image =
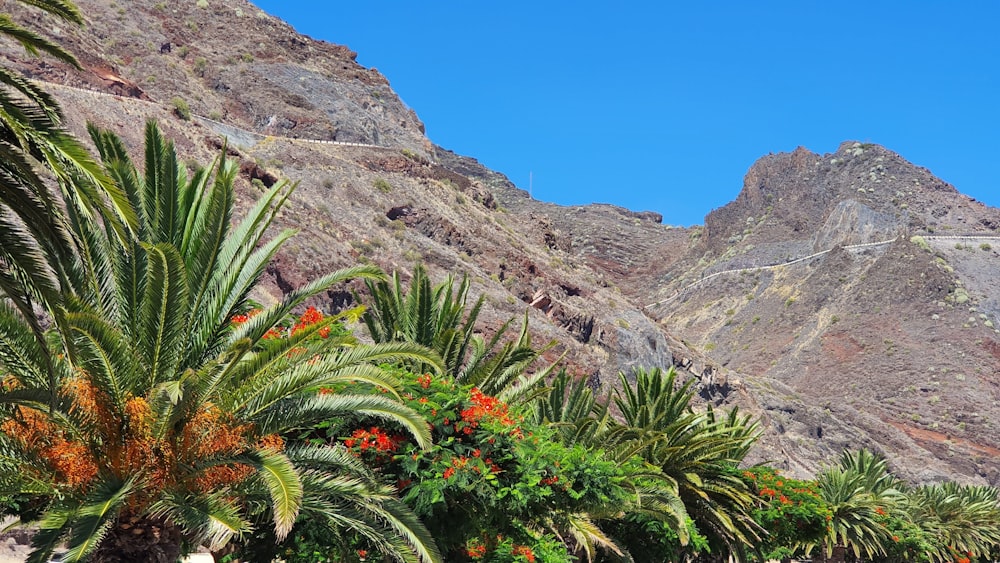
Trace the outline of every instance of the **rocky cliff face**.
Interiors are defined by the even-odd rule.
[[[664,273],[651,300],[668,300],[652,310],[668,329],[727,368],[746,375],[774,431],[804,444],[785,452],[791,464],[811,465],[843,447],[871,446],[889,453],[900,470],[915,478],[934,480],[953,472],[995,483],[998,477],[995,418],[1000,380],[997,324],[997,289],[984,281],[1000,274],[997,222],[1000,212],[962,195],[951,186],[881,147],[845,142],[836,153],[820,156],[800,148],[792,153],[764,157],[750,169],[737,200],[707,216],[704,232],[670,271]]]
[[[90,22],[85,30],[65,29],[30,12],[16,14],[51,33],[81,57],[84,71],[26,57],[13,45],[0,46],[0,57],[29,76],[54,82],[49,88],[63,103],[69,126],[81,134],[88,120],[118,131],[134,149],[141,146],[142,121],[156,118],[186,156],[207,163],[229,137],[228,154],[241,162],[240,202],[249,206],[264,186],[284,177],[301,183],[280,221],[301,231],[269,271],[270,281],[259,296],[266,301],[323,272],[366,260],[402,272],[423,261],[437,280],[449,273],[468,272],[474,293],[486,296],[486,331],[527,310],[535,342],[558,340],[550,360],[565,352],[570,369],[597,382],[613,381],[615,372],[639,365],[677,365],[690,377],[698,377],[700,398],[716,404],[737,404],[761,416],[767,433],[755,455],[807,474],[845,447],[869,446],[885,452],[902,473],[925,481],[947,476],[998,483],[996,418],[1000,411],[1000,340],[994,328],[1000,309],[998,290],[1000,211],[983,206],[884,148],[851,142],[823,157],[804,150],[764,157],[750,169],[736,201],[708,215],[704,228],[683,229],[662,225],[660,216],[603,205],[565,208],[532,200],[502,175],[432,144],[416,115],[401,102],[378,72],[359,66],[348,48],[306,38],[243,0],[199,6],[194,2],[77,0]],[[345,307],[353,299],[348,291],[334,291],[317,304],[329,310]],[[334,140],[372,145],[352,146],[316,142]],[[197,116],[183,119],[182,102]],[[980,238],[933,238],[961,234]]]
[[[6,44],[2,50],[8,61],[31,77],[98,89],[135,98],[165,102],[182,99],[194,113],[268,135],[356,142],[424,150],[430,148],[416,113],[404,106],[379,71],[359,66],[351,49],[299,35],[289,25],[243,0],[216,2],[137,0],[119,3],[109,0],[83,0],[76,2],[87,20],[86,29],[78,29],[31,11],[18,10],[19,17],[32,20],[33,29],[47,30],[80,59],[87,71],[79,73],[50,61],[26,59],[16,46]]]

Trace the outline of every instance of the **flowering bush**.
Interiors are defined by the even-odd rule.
[[[264,339],[276,339],[295,335],[308,328],[328,320],[328,322],[317,331],[319,337],[325,339],[333,335],[341,336],[350,334],[342,323],[329,323],[330,319],[326,318],[323,313],[314,307],[309,306],[298,319],[288,318],[279,325],[268,330],[264,335]],[[254,307],[244,313],[235,315],[230,320],[232,326],[238,326],[245,323],[261,313],[261,309]]]
[[[476,389],[427,374],[411,374],[399,370],[404,402],[427,418],[436,446],[425,452],[395,429],[360,420],[331,423],[324,433],[342,444],[398,488],[401,497],[423,520],[449,561],[482,561],[492,563],[535,560],[556,563],[570,560],[565,547],[547,530],[553,515],[586,511],[587,507],[620,505],[630,493],[622,486],[623,470],[598,453],[558,443],[548,428],[528,423],[517,409]]]
[[[782,476],[777,470],[769,467],[759,466],[742,471],[742,477],[757,497],[757,505],[753,513],[755,521],[768,533],[760,547],[765,560],[780,559],[803,555],[796,546],[811,542],[818,542],[824,537],[832,510],[821,500],[816,481],[803,481]]]
[[[565,546],[553,538],[547,537],[536,538],[531,546],[519,544],[508,537],[497,535],[494,541],[488,542],[478,539],[471,540],[466,544],[465,555],[472,561],[487,563],[543,563],[550,561],[567,561],[565,550]]]

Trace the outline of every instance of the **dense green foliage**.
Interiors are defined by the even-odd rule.
[[[108,225],[90,221],[77,206],[67,205],[68,223],[82,250],[67,280],[73,291],[59,307],[64,320],[42,343],[33,337],[31,325],[13,306],[0,306],[0,358],[7,373],[0,399],[3,406],[0,445],[1,482],[6,489],[35,497],[42,508],[31,561],[45,561],[60,542],[68,545],[66,560],[116,561],[143,554],[148,560],[172,562],[184,550],[203,543],[216,550],[266,517],[278,538],[288,533],[299,514],[318,499],[329,504],[328,512],[312,512],[336,527],[337,507],[370,491],[331,487],[327,481],[344,471],[328,448],[283,444],[281,432],[342,413],[361,412],[395,421],[423,447],[430,447],[430,436],[420,415],[391,398],[370,394],[316,395],[315,388],[350,377],[391,388],[399,382],[371,362],[409,360],[436,366],[436,356],[411,343],[361,346],[347,333],[328,333],[332,320],[312,315],[283,336],[280,325],[302,302],[345,278],[382,276],[372,268],[353,268],[324,276],[256,315],[245,315],[249,293],[290,232],[267,241],[264,236],[291,187],[279,182],[234,227],[231,223],[235,166],[221,158],[211,169],[197,169],[190,178],[154,125],[147,126],[144,174],[134,167],[118,137],[94,129],[93,137],[109,174],[124,191],[137,222],[134,234],[121,239]],[[438,559],[424,528],[398,519],[393,527],[408,545],[380,544],[385,551]],[[386,511],[369,501],[354,502],[355,529],[385,529]]]

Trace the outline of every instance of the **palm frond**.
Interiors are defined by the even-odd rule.
[[[167,491],[149,508],[149,513],[152,518],[170,521],[187,531],[193,541],[204,544],[212,550],[220,549],[233,538],[237,538],[250,531],[251,527],[250,523],[240,516],[240,508],[234,501],[228,491],[220,491],[210,494],[193,494],[179,495],[175,492]]]
[[[141,330],[139,345],[149,373],[148,377],[151,386],[164,379],[171,378],[179,361],[184,342],[187,314],[188,287],[182,259],[174,246],[163,243],[142,246],[149,257],[146,276],[147,281],[142,303]]]
[[[270,493],[275,532],[279,539],[283,539],[291,530],[298,516],[303,496],[303,487],[297,470],[287,456],[279,452],[264,449],[247,453],[241,457],[257,469],[257,474],[267,487]]]
[[[323,394],[303,399],[290,399],[277,404],[263,412],[254,420],[261,434],[277,433],[289,428],[294,424],[303,426],[337,417],[349,413],[373,417],[397,423],[413,436],[420,447],[426,450],[432,446],[429,424],[421,415],[409,407],[387,397],[378,395],[359,395],[343,393]]]
[[[18,25],[7,14],[0,14],[0,34],[16,41],[29,53],[36,56],[43,52],[73,66],[78,69],[83,69],[73,56],[67,51],[36,33]],[[82,23],[82,19],[78,11],[70,4],[63,2],[55,2],[39,0],[22,0],[22,2],[44,8],[49,4],[55,9],[45,9],[50,12],[74,23]]]
[[[79,366],[85,369],[89,376],[111,400],[117,412],[123,412],[128,393],[141,395],[145,388],[139,385],[145,374],[137,359],[135,350],[125,336],[101,316],[90,312],[74,312],[67,315],[67,323],[71,327],[73,350]]]
[[[103,479],[87,497],[75,514],[72,529],[67,542],[67,550],[63,557],[63,561],[84,561],[98,547],[134,488],[134,480],[120,481],[109,479]]]

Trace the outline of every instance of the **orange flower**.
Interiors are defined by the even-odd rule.
[[[97,462],[87,445],[79,441],[68,439],[52,424],[42,412],[18,406],[14,410],[15,416],[0,424],[0,430],[6,435],[19,440],[28,449],[36,453],[49,467],[54,472],[57,483],[74,489],[85,490],[98,474]]]

